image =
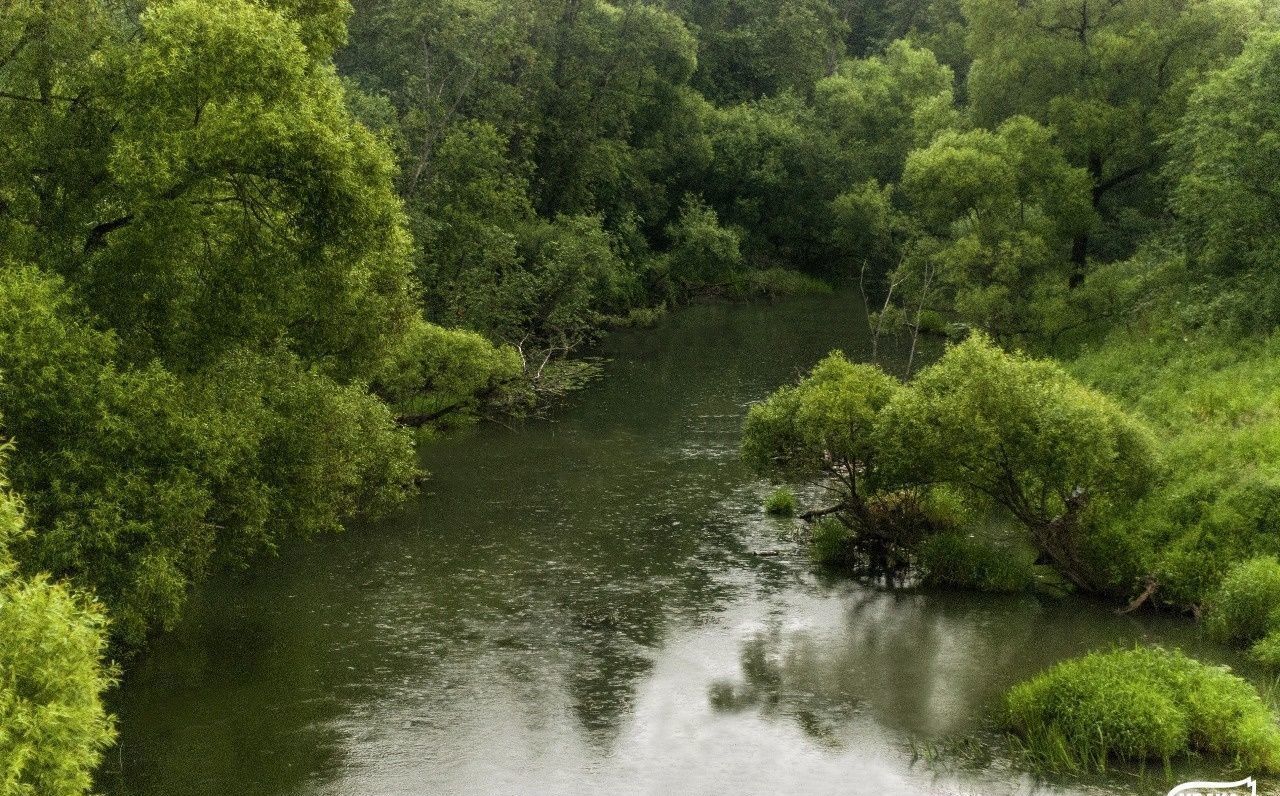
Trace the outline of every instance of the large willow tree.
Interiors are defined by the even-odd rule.
[[[417,309],[408,235],[393,185],[393,159],[383,142],[353,118],[330,58],[345,38],[347,3],[156,0],[137,13],[112,0],[17,0],[0,10],[0,365],[6,435],[19,442],[12,469],[15,484],[27,497],[35,533],[16,548],[24,566],[75,577],[99,591],[130,640],[176,620],[187,588],[211,563],[270,549],[283,539],[335,528],[353,513],[387,506],[410,484],[414,474],[411,443],[381,398],[413,403],[441,413],[466,409],[515,366],[510,357],[469,336],[429,327]]]

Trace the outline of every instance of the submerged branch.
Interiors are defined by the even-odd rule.
[[[850,507],[845,503],[842,503],[823,509],[807,511],[799,515],[800,519],[806,522],[812,522],[818,519],[835,514],[848,509]]]

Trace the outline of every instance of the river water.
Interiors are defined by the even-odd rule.
[[[422,457],[433,476],[424,495],[394,517],[285,551],[245,573],[221,576],[196,595],[185,622],[132,665],[114,703],[122,734],[103,775],[104,789],[117,796],[303,796],[443,794],[918,794],[1163,793],[1167,788],[1122,774],[1083,783],[1040,784],[1005,764],[986,727],[1002,690],[1063,657],[1142,639],[1175,645],[1214,660],[1223,656],[1178,618],[1116,616],[1105,606],[1069,599],[885,590],[824,577],[811,568],[793,522],[764,517],[759,506],[772,487],[744,469],[736,453],[744,410],[836,347],[861,358],[869,353],[865,313],[856,298],[838,295],[776,304],[699,306],[676,313],[655,329],[616,333],[603,346],[607,374],[549,421],[476,427],[429,446]]]

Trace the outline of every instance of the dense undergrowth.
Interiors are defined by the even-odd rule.
[[[1072,369],[1087,381],[1120,398],[1155,429],[1161,443],[1166,471],[1159,489],[1132,509],[1118,530],[1132,575],[1147,573],[1159,583],[1161,599],[1175,606],[1201,606],[1234,565],[1254,556],[1280,554],[1280,537],[1273,530],[1280,519],[1280,352],[1280,335],[1230,335],[1209,330],[1184,334],[1120,333],[1097,350],[1084,354],[1074,361]]]

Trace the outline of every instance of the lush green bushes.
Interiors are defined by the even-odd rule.
[[[19,577],[7,546],[26,535],[20,502],[9,491],[4,476],[0,474],[0,794],[10,796],[80,796],[90,791],[92,773],[114,737],[113,722],[102,705],[102,693],[112,684],[113,670],[104,663],[106,643],[106,616],[101,606],[92,598],[44,576]],[[1,459],[9,452],[7,446],[0,454]]]
[[[857,567],[861,562],[851,529],[835,517],[825,517],[813,524],[810,534],[810,552],[815,562],[821,565],[835,569],[847,570]]]
[[[1206,607],[1210,630],[1222,641],[1240,644],[1248,644],[1259,640],[1280,624],[1280,561],[1272,557],[1263,557],[1250,560],[1232,568],[1210,599]]]
[[[1232,568],[1206,602],[1206,616],[1210,631],[1221,641],[1250,648],[1251,655],[1265,665],[1275,667],[1280,664],[1280,560],[1269,556],[1251,559]]]
[[[1280,556],[1280,539],[1273,531],[1280,506],[1280,374],[1280,337],[1229,339],[1211,330],[1191,331],[1184,326],[1196,322],[1204,308],[1176,305],[1169,299],[1158,326],[1119,332],[1072,363],[1073,372],[1128,404],[1156,430],[1167,471],[1160,485],[1119,519],[1114,532],[1131,552],[1132,566],[1159,582],[1159,598],[1179,607],[1203,605],[1234,565],[1256,556]]]
[[[1146,429],[1111,400],[1079,384],[1055,364],[1003,352],[978,334],[950,348],[939,362],[922,372],[886,409],[881,420],[886,457],[901,479],[950,484],[977,500],[990,500],[1024,525],[1038,551],[1071,583],[1089,592],[1110,588],[1105,575],[1107,551],[1098,549],[1091,538],[1094,530],[1114,516],[1117,507],[1144,494],[1156,475],[1154,443]]]
[[[902,386],[876,366],[850,363],[841,352],[834,352],[817,365],[797,386],[784,388],[749,410],[744,426],[743,457],[759,470],[835,482],[840,499],[821,514],[835,518],[851,531],[845,539],[860,555],[884,562],[909,560],[909,550],[930,530],[911,483],[896,484],[886,479],[880,465],[882,450],[877,434],[879,416]]]
[[[340,383],[286,351],[233,350],[188,382],[154,362],[139,368],[124,363],[117,336],[93,328],[62,282],[33,268],[0,270],[0,400],[5,408],[4,430],[19,442],[11,466],[14,483],[27,498],[31,522],[38,532],[13,544],[23,569],[71,578],[95,591],[112,612],[115,632],[132,643],[141,642],[148,630],[168,627],[179,617],[188,589],[216,560],[240,562],[285,540],[333,530],[357,512],[385,510],[402,496],[415,474],[410,434],[397,426],[387,406],[358,385]]]
[[[1090,654],[1058,665],[1011,690],[1006,699],[1006,727],[1020,739],[1031,761],[1042,767],[1061,770],[1104,769],[1117,762],[1170,761],[1175,757],[1193,752],[1226,759],[1231,764],[1252,771],[1273,771],[1280,767],[1280,728],[1253,686],[1221,667],[1206,666],[1176,651],[1141,647],[1129,650]]]

